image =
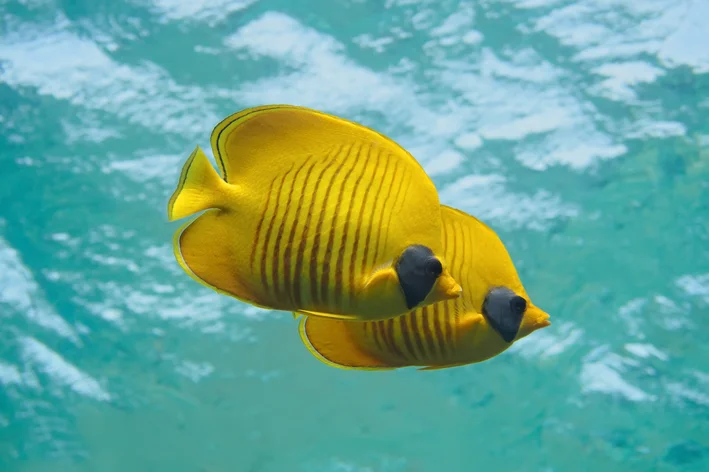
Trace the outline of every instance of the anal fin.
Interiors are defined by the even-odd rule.
[[[297,319],[299,315],[305,315],[314,317],[318,318],[322,318],[336,320],[346,320],[355,321],[361,319],[354,315],[336,314],[306,310],[300,310],[294,314],[294,319]]]
[[[299,331],[302,342],[312,355],[325,364],[336,368],[348,370],[390,370],[401,366],[392,365],[367,348],[369,341],[364,330],[364,323],[316,317],[303,317],[300,322]]]

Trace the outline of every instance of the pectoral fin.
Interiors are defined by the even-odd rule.
[[[366,280],[364,284],[363,290],[372,295],[375,295],[379,293],[386,294],[391,293],[391,290],[399,290],[399,280],[395,269],[389,265],[388,265],[374,271]]]

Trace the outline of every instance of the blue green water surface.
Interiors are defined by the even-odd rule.
[[[704,0],[67,0],[0,0],[0,469],[4,472],[448,472],[709,471],[709,3]],[[196,144],[209,149],[209,132],[220,119],[242,108],[266,103],[292,103],[316,108],[370,125],[406,146],[432,175],[443,201],[478,216],[496,229],[508,246],[532,299],[552,315],[553,326],[530,336],[499,357],[481,364],[441,371],[350,372],[333,369],[314,360],[300,342],[292,315],[255,309],[201,287],[179,269],[171,253],[171,237],[178,224],[167,224],[165,206],[186,157]]]

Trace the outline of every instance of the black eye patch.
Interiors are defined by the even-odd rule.
[[[442,271],[442,264],[433,254],[430,248],[422,245],[413,245],[406,248],[402,253],[396,264],[396,271],[406,300],[407,308],[412,309],[419,305],[428,295],[431,291]]]
[[[525,312],[527,307],[527,303],[525,299],[506,287],[495,287],[490,289],[484,300],[482,308],[482,312],[492,327],[500,334],[504,341],[509,343],[513,341],[517,335]]]

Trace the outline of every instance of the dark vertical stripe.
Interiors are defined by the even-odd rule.
[[[260,235],[266,213],[270,205],[274,185],[277,178],[273,178],[271,182],[268,193],[267,201],[265,203],[257,227],[255,235],[253,240],[251,253],[250,258],[250,265],[252,273],[254,272],[254,268],[255,258],[260,240]]]
[[[387,353],[391,353],[392,351],[391,345],[389,339],[388,333],[386,327],[386,320],[382,321],[375,321],[375,325],[377,326],[380,337],[382,342],[382,346],[383,350]]]
[[[441,306],[446,303],[435,303],[433,306],[433,313],[434,329],[435,339],[437,342],[439,352],[443,358],[447,350],[446,342],[445,341],[441,324],[441,317],[443,314],[443,307]]]
[[[376,174],[379,168],[381,153],[375,147],[376,153],[376,162],[373,169],[373,172],[365,191],[359,212],[359,216],[356,229],[353,233],[353,246],[350,263],[349,277],[347,287],[350,294],[354,293],[356,289],[355,284],[355,279],[357,272],[356,263],[362,225],[365,213],[368,209],[367,205],[371,191],[372,186],[376,179]],[[366,245],[364,248],[364,256],[362,260],[362,268],[360,275],[364,269],[367,251]],[[369,147],[368,157],[371,157],[371,152],[373,148]],[[366,166],[362,174],[366,173]],[[371,234],[371,227],[367,235]]]
[[[454,269],[454,272],[459,278],[465,264],[466,248],[466,244],[463,231],[463,226],[456,218],[454,226],[456,242],[455,247],[455,254],[454,258],[458,260],[458,270]],[[459,310],[463,309],[462,299],[458,298],[453,300],[454,301],[453,305],[454,309],[452,315],[451,327],[453,332],[453,338],[457,340],[458,324],[458,316]]]
[[[395,180],[399,170],[398,165],[399,161],[395,159],[394,164],[395,165],[390,182],[386,187],[388,187],[387,195],[381,205],[382,209],[377,227],[378,229],[377,237],[375,243],[375,250],[374,261],[378,261],[380,243],[382,227],[383,223],[384,215],[387,208],[391,211],[391,208],[388,207],[393,187],[393,183]],[[387,156],[391,159],[393,157]]]
[[[433,337],[430,327],[429,320],[429,313],[430,305],[423,307],[422,312],[422,319],[423,333],[427,344],[430,357],[433,358],[436,356],[436,348]]]
[[[361,271],[364,272],[367,267],[371,237],[375,229],[374,223],[377,206],[384,187],[381,182],[377,181],[377,189],[373,203],[373,208],[369,220],[369,232],[368,230],[364,248],[364,253],[362,258]],[[389,168],[389,165],[392,159],[385,159],[386,161],[382,175],[380,179],[382,182]],[[381,156],[381,150],[377,157]],[[380,228],[375,228],[379,231],[382,229]],[[381,211],[384,211],[383,206]],[[374,177],[372,180],[375,181]]]
[[[416,312],[410,312],[406,315],[401,316],[406,319],[406,322],[412,342],[415,359],[421,360],[426,358],[426,354],[420,339],[417,338],[417,333],[418,329],[416,319]]]
[[[288,291],[291,302],[299,308],[301,299],[300,294],[300,269],[297,265],[296,260],[296,270],[291,280],[291,269],[292,249],[297,228],[301,227],[301,212],[306,193],[306,188],[312,191],[309,185],[309,181],[316,162],[313,162],[308,169],[301,186],[300,196],[298,202],[284,254],[284,288]],[[302,266],[302,256],[298,255],[297,258],[301,260],[301,268]],[[297,173],[294,179],[294,187],[296,183]]]
[[[462,276],[464,269],[467,264],[467,258],[468,256],[466,236],[465,225],[458,223],[456,225],[456,234],[460,234],[460,244],[458,247],[459,251],[455,253],[454,259],[457,259],[457,269],[453,268],[452,270],[455,277],[457,277],[461,284],[463,283]],[[455,260],[452,262],[456,262]]]
[[[455,300],[445,302],[444,307],[444,312],[446,344],[454,349],[455,345],[454,338],[455,309],[458,299],[453,299]],[[455,219],[451,219],[450,225],[446,227],[446,240],[447,248],[451,248],[450,252],[449,263],[452,269],[456,262],[458,253],[457,242],[457,233],[455,227]]]
[[[454,265],[461,261],[457,261],[459,253],[458,242],[458,232],[455,223],[454,219],[451,224],[452,228],[452,232],[451,236],[452,242],[452,260],[448,261],[450,267],[449,271],[454,272]]]
[[[285,301],[285,292],[290,288],[287,284],[289,271],[289,266],[290,262],[288,258],[284,256],[283,261],[283,277],[279,271],[279,267],[281,259],[281,241],[291,209],[292,198],[298,175],[304,168],[302,165],[298,167],[293,175],[293,179],[289,189],[287,190],[288,196],[284,211],[274,245],[274,250],[272,258],[272,279],[274,282],[274,291],[275,295],[279,301]],[[294,226],[298,223],[295,219],[292,224]],[[281,187],[280,192],[284,191],[286,187]],[[289,170],[286,174],[291,173]],[[279,284],[283,282],[282,286]]]
[[[344,177],[339,183],[339,191],[335,206],[335,210],[331,229],[330,230],[323,260],[323,270],[320,283],[321,294],[329,293],[329,278],[331,266],[333,265],[333,246],[335,238],[335,229],[337,226],[337,219],[344,195],[345,188],[350,177],[356,166],[356,161],[349,169]],[[340,294],[337,293],[336,286],[333,289],[334,294],[333,303],[336,308],[341,308]],[[351,148],[344,157],[342,162],[351,160],[349,159],[352,149]],[[339,277],[341,291],[341,275],[335,270],[336,285]]]
[[[310,268],[311,290],[311,298],[313,304],[323,304],[326,293],[320,294],[318,290],[317,275],[317,266],[319,258],[321,232],[327,206],[332,188],[338,174],[342,168],[346,159],[341,157],[341,161],[330,178],[319,213],[319,216],[314,235],[315,237],[311,253]],[[336,158],[343,152],[344,144],[335,153],[333,158]],[[327,261],[323,262],[327,265]]]
[[[464,288],[465,287],[470,286],[468,278],[470,273],[470,261],[472,261],[475,253],[476,248],[474,246],[475,242],[474,242],[470,233],[470,227],[467,225],[463,225],[464,240],[462,245],[464,250],[461,260],[461,265],[459,270],[459,274],[455,274],[460,278],[460,282]]]
[[[407,324],[408,316],[404,315],[397,318],[399,319],[400,329],[404,343],[409,354],[409,358],[415,360],[417,356],[410,338],[409,329]]]
[[[409,319],[411,324],[412,333],[418,349],[419,355],[419,359],[422,360],[426,358],[426,352],[423,343],[422,337],[421,330],[418,325],[418,320],[421,313],[421,309],[416,309],[418,310],[413,311],[406,315]]]
[[[376,322],[372,322],[373,338],[377,346],[377,347],[380,351],[384,351],[385,349],[383,348],[382,337],[380,331],[380,327],[379,322],[375,321]]]
[[[399,349],[396,343],[395,329],[394,322],[394,318],[390,318],[382,322],[385,334],[386,332],[387,345],[392,353],[400,359],[405,359],[402,353]]]
[[[403,177],[398,181],[397,191],[393,200],[387,223],[385,226],[387,228],[391,228],[391,222],[392,218],[395,213],[399,213],[404,204],[406,197],[406,193],[410,185],[411,179],[408,178],[410,172],[406,169],[404,169]],[[390,231],[387,231],[385,239],[383,246],[387,247],[390,235]],[[398,206],[400,194],[404,197]],[[402,192],[404,186],[402,183],[403,181],[406,185],[406,189]]]
[[[288,197],[281,219],[281,223],[278,227],[278,233],[276,233],[276,239],[273,243],[273,255],[271,258],[271,280],[273,283],[273,292],[277,301],[282,302],[283,298],[281,291],[281,275],[278,270],[281,259],[281,241],[290,209],[290,204],[293,198],[293,184],[288,191]],[[285,182],[285,178],[293,169],[293,165],[285,174],[281,182],[281,186],[278,190],[278,198],[280,202],[280,195],[286,191]],[[295,179],[302,168],[302,166],[297,169],[293,175],[293,181],[295,184]],[[276,206],[276,211],[279,209]]]
[[[343,270],[344,260],[349,234],[349,224],[352,217],[352,212],[357,196],[357,191],[363,176],[366,172],[368,159],[367,151],[363,160],[362,155],[365,146],[363,145],[359,148],[356,161],[363,161],[363,166],[361,170],[357,175],[350,199],[350,203],[348,209],[343,230],[342,240],[338,255],[335,276],[335,302],[337,306],[341,306],[343,295]],[[352,169],[353,171],[358,162],[356,162]],[[348,294],[351,295],[352,291],[348,289]],[[355,241],[358,235],[354,235]],[[353,271],[351,266],[349,273]],[[339,197],[342,198],[342,192]],[[344,185],[348,182],[345,180]]]
[[[448,301],[443,304],[444,318],[444,324],[446,344],[449,346],[454,347],[453,334],[452,329],[452,316],[451,312],[454,308],[454,303]]]
[[[301,273],[303,269],[304,256],[305,250],[308,245],[309,232],[316,201],[317,191],[323,177],[329,166],[326,162],[322,162],[322,169],[319,174],[316,181],[312,184],[312,199],[307,207],[308,211],[305,221],[303,225],[304,227],[296,257],[295,276],[297,287],[294,287],[296,307],[302,307],[302,290],[299,284],[302,278]],[[312,260],[309,275],[311,291],[315,286],[315,276],[312,271]],[[311,260],[314,256],[315,252],[311,245]],[[311,303],[316,301],[311,299]]]
[[[268,280],[267,276],[266,265],[267,256],[271,241],[271,234],[273,229],[273,225],[278,215],[278,212],[280,200],[281,190],[286,177],[293,167],[292,165],[291,168],[281,176],[279,187],[275,194],[276,195],[275,202],[275,206],[272,217],[269,224],[265,238],[261,256],[261,277],[264,288],[268,289],[271,285]]]

